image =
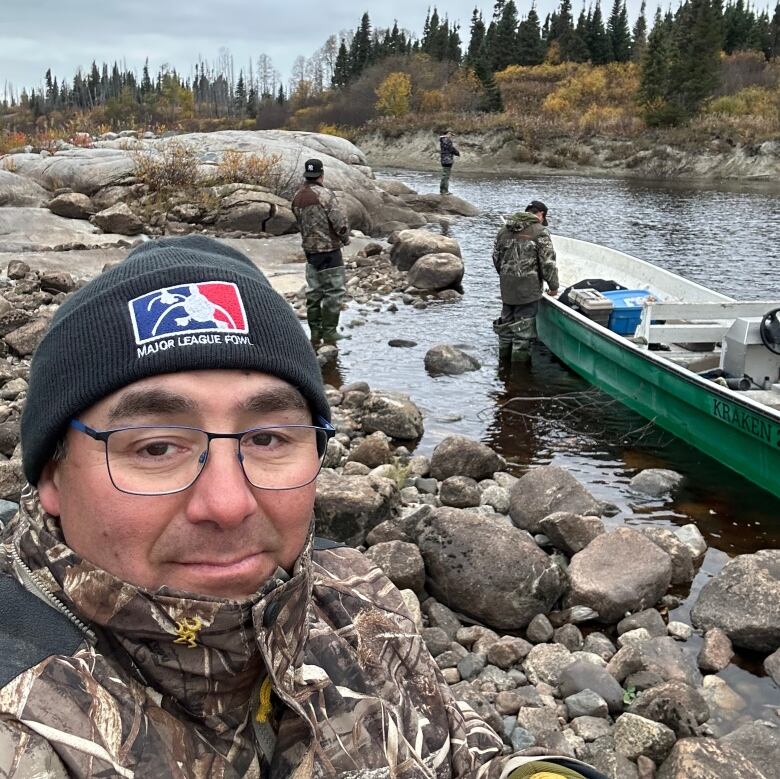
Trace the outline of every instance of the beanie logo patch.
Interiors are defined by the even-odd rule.
[[[160,339],[191,334],[216,333],[247,334],[248,328],[244,305],[238,287],[231,282],[212,281],[162,288],[131,300],[128,304],[136,345],[141,346]]]

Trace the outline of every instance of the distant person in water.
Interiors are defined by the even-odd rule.
[[[442,171],[440,183],[440,194],[449,194],[449,183],[455,156],[460,156],[459,150],[455,147],[451,130],[447,129],[439,138]]]
[[[524,210],[508,217],[496,238],[492,257],[495,268],[499,275],[502,306],[501,316],[493,322],[493,327],[499,338],[499,351],[502,356],[510,356],[513,361],[525,361],[529,359],[531,346],[536,336],[535,318],[546,282],[548,295],[555,296],[558,291],[558,277],[555,252],[547,226],[547,206],[542,202],[534,199]]]

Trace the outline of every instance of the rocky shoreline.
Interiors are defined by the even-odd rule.
[[[690,624],[670,618],[700,567],[708,546],[693,523],[679,528],[610,526],[613,507],[593,497],[569,472],[555,466],[536,467],[518,478],[500,455],[485,444],[460,436],[448,436],[427,457],[413,451],[425,428],[425,416],[411,396],[356,382],[326,389],[337,434],[329,443],[315,504],[318,533],[361,549],[400,589],[426,643],[456,696],[472,705],[504,739],[508,752],[573,755],[593,764],[612,779],[679,779],[738,776],[780,779],[780,696],[759,721],[747,714],[748,700],[721,676],[744,650],[759,658],[766,674],[780,687],[780,549],[736,556],[702,588],[693,605]],[[356,233],[347,259],[348,297],[367,310],[386,311],[460,299],[463,263],[457,241],[414,226],[413,213],[425,221],[447,219],[448,199],[418,195],[397,182],[372,183],[365,191],[379,190],[403,202],[409,220],[372,229],[382,241]],[[22,487],[19,419],[25,398],[30,357],[57,306],[82,283],[78,276],[100,272],[95,259],[87,272],[31,268],[38,253],[5,247],[8,262],[0,278],[0,493],[3,517],[13,515]],[[306,319],[297,236],[226,230],[201,222],[189,223],[188,231],[209,231],[251,250],[261,268],[281,272],[287,298],[301,319]],[[474,358],[449,343],[431,347],[424,361],[430,372],[454,375],[480,367]],[[676,474],[645,469],[631,482],[635,491],[657,496],[675,488]],[[99,258],[118,259],[135,238],[117,233],[114,246],[95,251]],[[143,223],[142,232],[177,234],[168,215],[158,225]],[[336,347],[326,345],[317,354],[323,366],[336,356]],[[263,209],[254,202],[253,231]],[[59,196],[45,189],[48,204]],[[138,183],[104,185],[132,188]],[[67,259],[69,251],[51,253]]]
[[[620,138],[597,136],[577,138],[563,136],[542,141],[518,137],[516,132],[508,128],[458,132],[455,126],[460,157],[455,160],[455,171],[472,173],[501,173],[505,175],[573,175],[627,177],[654,180],[684,180],[703,183],[730,181],[749,182],[776,190],[780,187],[780,142],[775,140],[758,143],[739,143],[723,138],[713,138],[695,148],[644,136],[636,138]],[[360,134],[356,140],[371,166],[420,170],[439,170],[438,143],[436,134],[425,129],[390,135],[373,130]]]

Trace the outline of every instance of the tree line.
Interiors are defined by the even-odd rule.
[[[488,19],[475,7],[465,45],[459,25],[440,15],[436,7],[429,11],[419,36],[397,25],[387,29],[374,28],[366,11],[355,29],[332,35],[310,58],[297,57],[290,81],[285,85],[269,57],[264,54],[237,71],[230,52],[222,50],[215,64],[200,60],[186,76],[165,65],[152,77],[147,62],[139,75],[133,70],[93,62],[89,71],[60,81],[47,69],[42,88],[21,91],[18,95],[6,89],[0,108],[6,116],[20,112],[39,125],[55,124],[78,112],[97,112],[109,125],[171,123],[190,117],[255,119],[258,127],[280,126],[290,111],[327,92],[348,90],[370,68],[385,59],[423,54],[475,74],[482,88],[482,110],[500,110],[502,101],[493,75],[509,67],[573,62],[599,65],[635,61],[640,69],[640,95],[649,123],[672,124],[689,118],[718,85],[720,52],[757,51],[769,62],[780,54],[780,1],[771,16],[738,0],[684,0],[674,12],[657,10],[649,26],[643,1],[638,18],[630,26],[625,0],[614,0],[607,16],[598,0],[574,20],[571,0],[562,0],[558,8],[541,20],[533,4],[522,17],[514,0],[496,0]]]

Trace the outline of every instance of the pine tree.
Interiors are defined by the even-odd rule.
[[[349,53],[350,65],[350,74],[354,77],[360,75],[370,62],[371,58],[371,23],[367,12],[362,16],[360,25],[357,30],[353,38]]]
[[[472,16],[470,28],[470,36],[466,59],[466,63],[473,68],[476,61],[485,38],[485,25],[481,14],[475,6]]]
[[[243,75],[243,71],[240,71],[234,94],[234,107],[236,112],[239,116],[243,116],[245,112],[247,101],[247,93]]]
[[[619,62],[627,62],[630,56],[631,40],[626,9],[625,0],[614,0],[612,9],[608,23],[607,30],[610,40],[613,60]]]
[[[590,25],[586,42],[590,53],[592,63],[595,65],[604,65],[615,60],[612,49],[611,39],[604,27],[602,14],[599,0],[597,0],[591,18]]]
[[[517,62],[517,34],[518,22],[517,9],[513,0],[509,0],[503,7],[501,17],[495,26],[495,35],[493,40],[492,59],[493,71],[503,71],[507,66]]]
[[[647,44],[641,63],[640,88],[639,93],[640,99],[647,105],[658,105],[667,99],[669,91],[669,79],[671,48],[670,35],[659,8],[657,8],[652,29],[648,37]]]
[[[338,51],[334,66],[334,70],[332,78],[332,85],[337,88],[343,88],[349,83],[351,74],[350,69],[350,63],[349,54],[344,40],[342,40]]]
[[[636,62],[640,62],[647,44],[646,1],[642,0],[640,11],[632,31],[631,59]]]
[[[517,58],[518,64],[526,66],[533,66],[541,64],[544,60],[545,52],[545,44],[542,38],[538,14],[533,6],[532,6],[526,18],[518,25],[517,46],[518,54]]]
[[[770,23],[769,32],[768,50],[767,59],[774,59],[780,56],[780,2],[778,2],[775,7],[772,19]]]
[[[723,13],[723,49],[728,55],[735,51],[753,48],[750,44],[751,33],[755,24],[755,18],[751,9],[745,7],[743,0],[738,0],[727,5]]]
[[[711,0],[688,0],[681,8],[675,25],[674,48],[670,71],[670,101],[678,111],[681,119],[693,115],[704,100],[712,94],[719,83],[722,34],[721,20],[718,9]]]

